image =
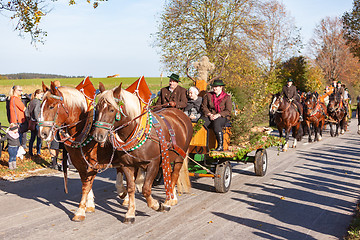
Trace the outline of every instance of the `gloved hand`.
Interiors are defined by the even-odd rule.
[[[176,107],[176,102],[169,102],[169,106],[174,107]]]

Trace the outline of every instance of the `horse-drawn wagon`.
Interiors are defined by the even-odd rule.
[[[188,162],[189,175],[195,177],[210,177],[214,178],[214,185],[216,192],[223,193],[227,192],[230,188],[232,177],[232,163],[237,163],[241,162],[246,163],[253,163],[254,167],[255,175],[260,176],[264,176],[266,173],[268,165],[268,157],[266,149],[269,147],[282,144],[281,139],[268,134],[269,133],[268,129],[262,129],[265,131],[258,132],[251,142],[244,143],[242,146],[231,146],[230,141],[231,127],[226,127],[224,130],[224,151],[215,151],[210,149],[215,148],[216,142],[214,134],[211,130],[207,131],[203,126],[194,135],[190,144],[189,151],[189,164]]]

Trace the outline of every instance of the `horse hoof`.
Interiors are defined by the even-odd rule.
[[[72,219],[72,221],[79,222],[81,222],[85,220],[85,216],[81,215],[75,215]]]
[[[159,209],[156,211],[162,212],[166,212],[170,211],[171,207],[163,204],[164,203],[160,203]]]
[[[94,213],[95,211],[95,207],[87,207],[86,209],[86,213]]]
[[[120,199],[124,199],[126,197],[127,193],[128,192],[124,192],[121,194],[119,194]]]
[[[132,225],[135,221],[135,217],[125,217],[124,222],[123,223],[127,224],[131,223]]]

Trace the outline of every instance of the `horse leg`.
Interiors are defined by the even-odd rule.
[[[310,122],[308,121],[306,121],[306,123],[308,134],[308,142],[312,142],[312,139],[311,135],[312,135],[310,127]]]
[[[134,178],[134,172],[135,172],[134,168],[130,167],[123,167],[122,170],[126,178],[127,187],[127,191],[129,199],[128,210],[125,216],[124,223],[134,223],[135,221],[135,213],[136,209],[135,200],[135,190],[136,190]]]
[[[336,125],[335,136],[338,136],[339,135],[338,131],[340,126],[340,120]]]
[[[335,137],[333,127],[333,123],[330,122],[329,124],[330,126],[330,133],[331,137]]]
[[[285,144],[283,148],[283,150],[285,153],[288,149],[288,145],[290,130],[289,126],[288,128],[285,129]]]
[[[324,120],[320,120],[319,123],[319,129],[318,127],[319,131],[318,141],[321,141],[322,139],[322,132],[324,125]]]
[[[301,123],[299,123],[299,124],[293,127],[293,131],[295,136],[294,139],[293,145],[292,148],[296,148],[297,144],[298,139],[300,141],[302,136],[300,136],[302,135],[298,133],[301,131],[299,131],[301,127]]]
[[[347,126],[347,122],[344,116],[343,120],[340,121],[340,128],[341,126],[340,134],[344,134],[345,132],[345,130]]]
[[[182,161],[181,157],[177,157],[175,160],[174,164],[173,171],[171,174],[171,181],[173,193],[173,199],[166,199],[164,205],[168,205],[173,206],[177,204],[178,203],[176,187],[176,183],[178,183],[178,185],[181,185],[180,189],[184,188],[184,191],[189,191],[190,187],[190,181],[188,176],[189,175],[184,172],[187,171],[187,164],[183,164],[183,161],[187,161],[187,159],[183,160]],[[182,176],[179,178],[180,174],[180,172]],[[181,168],[184,167],[184,169]],[[179,182],[177,181],[180,180]]]
[[[86,213],[91,213],[95,212],[95,207],[94,198],[95,198],[92,188],[89,192],[88,197],[87,195],[86,209]]]
[[[143,187],[142,186],[142,191],[143,195],[146,199],[148,207],[154,209],[152,210],[161,211],[169,211],[171,207],[166,207],[158,201],[153,198],[151,194],[151,190],[153,182],[159,170],[159,164],[156,160],[148,166]]]
[[[115,184],[118,196],[122,199],[124,199],[126,197],[127,193],[127,191],[123,183],[123,174],[120,168],[115,169],[117,170],[116,180],[116,184]]]
[[[74,221],[83,221],[85,218],[85,213],[87,209],[88,206],[89,208],[89,212],[94,212],[95,210],[95,206],[93,202],[94,196],[92,191],[92,187],[94,179],[95,179],[96,173],[95,171],[87,172],[81,172],[79,171],[82,183],[82,196],[81,200],[79,204],[79,207],[76,212],[74,217],[71,219]],[[89,197],[89,195],[90,191],[91,193]]]

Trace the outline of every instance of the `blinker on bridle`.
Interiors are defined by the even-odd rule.
[[[96,121],[94,124],[94,126],[98,128],[102,128],[107,130],[111,130],[113,127],[115,122],[121,120],[121,115],[125,117],[126,117],[125,113],[123,112],[123,108],[122,108],[124,104],[122,100],[114,97],[116,103],[118,104],[119,108],[118,112],[116,113],[114,121],[111,123],[104,122],[100,121]]]

